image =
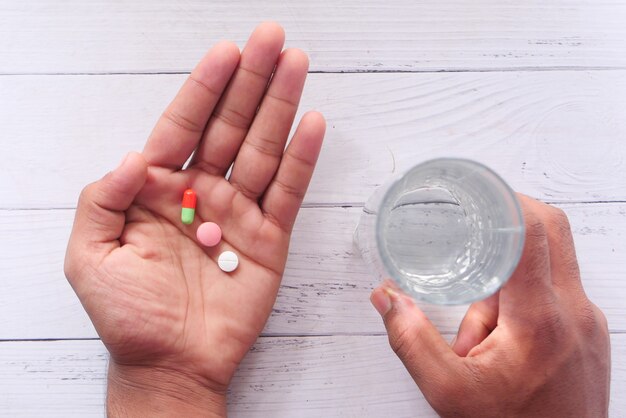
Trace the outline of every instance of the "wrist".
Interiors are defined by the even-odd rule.
[[[211,418],[226,417],[226,392],[211,388],[201,379],[185,373],[167,368],[121,365],[111,360],[109,366],[107,396],[107,414],[108,418],[123,417],[203,417]]]

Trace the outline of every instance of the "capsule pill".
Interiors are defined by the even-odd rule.
[[[186,189],[183,195],[181,215],[181,219],[182,223],[188,225],[193,223],[195,214],[196,203],[197,199],[195,191],[191,189]]]

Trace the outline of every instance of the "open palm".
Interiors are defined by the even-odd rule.
[[[199,63],[155,127],[142,154],[130,153],[118,168],[82,192],[66,259],[66,274],[116,363],[181,368],[221,390],[226,388],[236,368],[261,331],[271,311],[285,266],[291,230],[320,150],[325,124],[321,115],[312,111],[304,116],[289,146],[284,150],[301,94],[309,65],[305,54],[298,50],[282,50],[285,35],[278,25],[267,23],[256,28],[242,54],[233,43],[218,43]],[[223,240],[213,248],[202,247],[195,237],[197,227],[208,220],[222,226]],[[194,223],[186,226],[180,220],[181,196],[186,188],[193,188],[199,196]],[[217,265],[218,255],[228,249],[239,255],[240,265],[233,273],[223,273]],[[192,157],[185,170],[183,166]]]

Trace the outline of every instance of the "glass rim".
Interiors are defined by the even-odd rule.
[[[414,165],[392,180],[390,186],[384,193],[377,209],[378,216],[376,218],[375,229],[376,249],[386,274],[405,292],[414,299],[429,303],[441,305],[460,305],[467,304],[484,299],[494,294],[507,283],[517,267],[521,258],[525,244],[525,225],[523,213],[520,203],[516,196],[516,193],[500,175],[491,168],[480,162],[466,158],[446,157],[440,157],[423,161]],[[514,213],[512,215],[513,220],[517,220],[521,227],[520,245],[516,250],[514,254],[513,261],[506,271],[505,277],[499,285],[487,293],[448,302],[436,302],[413,291],[392,273],[398,272],[398,268],[392,264],[386,247],[382,241],[380,209],[389,196],[395,189],[396,184],[402,179],[414,171],[429,165],[435,164],[440,162],[453,163],[455,164],[460,163],[472,166],[484,170],[487,174],[491,176],[504,188],[507,197],[509,197],[513,204]]]

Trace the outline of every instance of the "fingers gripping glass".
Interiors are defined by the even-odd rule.
[[[482,299],[496,292],[508,279],[519,262],[524,244],[524,223],[521,209],[513,191],[498,175],[486,166],[470,160],[445,158],[428,161],[418,165],[379,188],[365,205],[354,236],[355,243],[366,263],[380,278],[391,278],[408,294],[418,300],[439,304],[463,304]]]

